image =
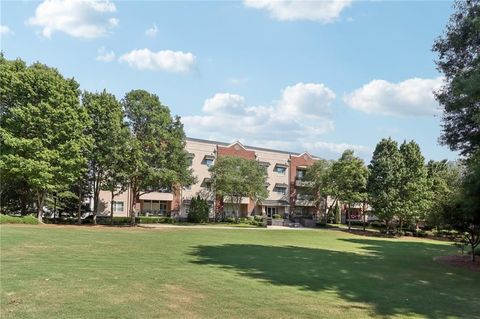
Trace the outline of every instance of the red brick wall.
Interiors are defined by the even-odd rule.
[[[256,157],[255,152],[250,150],[246,150],[244,149],[240,146],[236,144],[233,145],[229,147],[226,147],[218,146],[218,157],[223,156],[234,156],[243,158],[251,160],[254,160]]]
[[[316,161],[309,156],[305,154],[304,154],[300,156],[293,156],[293,154],[290,158],[290,179],[289,177],[290,183],[290,204],[293,211],[293,209],[296,197],[296,188],[295,184],[296,178],[296,170],[298,166],[310,166]]]

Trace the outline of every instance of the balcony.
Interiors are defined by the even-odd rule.
[[[299,179],[297,178],[295,182],[295,186],[298,187],[311,187],[313,184],[313,182],[302,180],[304,179]]]
[[[299,194],[296,199],[295,202],[295,206],[314,206],[314,204],[313,197],[310,195]]]

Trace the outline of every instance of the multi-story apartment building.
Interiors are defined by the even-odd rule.
[[[265,215],[270,217],[277,214],[283,216],[311,216],[316,210],[311,200],[305,193],[305,188],[309,185],[303,181],[307,167],[313,164],[318,158],[313,156],[306,152],[301,154],[290,152],[243,145],[240,141],[231,144],[220,142],[191,138],[187,138],[186,145],[186,150],[190,155],[193,172],[197,179],[197,183],[176,192],[169,191],[148,193],[141,196],[136,208],[141,214],[170,214],[181,217],[187,216],[191,198],[199,194],[208,196],[213,210],[216,204],[214,194],[209,193],[207,186],[210,176],[209,169],[220,156],[236,156],[258,161],[267,171],[267,182],[265,186],[268,190],[268,198],[259,203],[255,203],[247,197],[242,199],[240,212],[241,216],[258,215]],[[132,193],[128,190],[114,198],[114,216],[128,216]],[[100,211],[105,214],[109,213],[111,196],[109,192],[101,191],[100,196],[101,201]],[[223,203],[223,210],[227,215],[233,211],[233,207],[227,203]]]

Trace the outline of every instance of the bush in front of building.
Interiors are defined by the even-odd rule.
[[[188,212],[187,221],[193,223],[207,223],[209,220],[209,213],[210,209],[207,200],[203,199],[199,196],[192,198]]]
[[[18,217],[7,215],[0,214],[0,224],[38,224],[38,220],[36,217],[29,215]]]

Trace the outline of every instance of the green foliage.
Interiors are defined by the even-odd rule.
[[[130,132],[129,148],[127,153],[130,170],[128,178],[133,195],[132,208],[141,194],[160,190],[166,187],[170,187],[177,191],[179,187],[189,185],[195,181],[190,168],[188,155],[185,149],[186,137],[179,117],[172,118],[169,108],[161,103],[158,97],[143,90],[133,90],[126,94],[122,102]]]
[[[266,179],[266,173],[262,166],[257,161],[244,159],[239,157],[226,156],[218,158],[215,164],[209,169],[211,173],[210,188],[214,191],[216,195],[224,198],[228,202],[234,204],[236,208],[235,213],[235,220],[238,220],[238,213],[242,198],[247,197],[255,201],[261,201],[267,197],[268,193],[265,187]]]
[[[188,213],[187,219],[189,222],[196,223],[207,223],[209,220],[209,215],[210,209],[207,200],[203,199],[199,196],[198,196],[191,198],[191,201]]]
[[[412,222],[416,223],[420,220],[425,220],[426,216],[431,200],[431,193],[427,178],[427,169],[425,165],[425,160],[421,152],[419,145],[414,141],[404,142],[400,147],[399,151],[403,161],[403,167],[400,185],[400,196],[402,208],[398,213],[398,217],[402,219],[402,222]]]
[[[318,211],[320,211],[322,205],[326,206],[326,202],[328,195],[333,195],[332,175],[332,163],[328,161],[324,160],[316,160],[314,164],[308,167],[306,173],[304,181],[310,184],[307,186],[305,193],[313,198],[314,205],[316,206]]]
[[[89,128],[88,133],[92,138],[93,143],[89,156],[89,178],[91,182],[93,194],[93,211],[95,216],[98,212],[99,202],[99,193],[101,189],[108,190],[118,194],[120,192],[125,190],[126,182],[125,177],[127,173],[128,166],[125,160],[127,151],[128,133],[127,127],[123,123],[124,116],[121,105],[117,100],[114,95],[103,90],[102,92],[92,93],[85,91],[82,96],[82,103],[86,110],[92,124]]]
[[[459,165],[455,163],[449,163],[447,160],[437,161],[430,160],[427,165],[427,178],[430,189],[430,203],[427,211],[426,222],[433,227],[440,228],[444,222],[443,218],[447,213],[448,210],[455,209],[455,200],[460,196],[462,179],[461,172]]]
[[[368,170],[365,166],[364,161],[355,156],[353,150],[345,150],[340,159],[333,164],[332,170],[332,174],[334,177],[339,199],[343,202],[349,204],[358,203],[364,201],[367,195],[366,189],[368,174]]]
[[[36,62],[29,67],[22,60],[8,61],[1,55],[0,60],[0,115],[0,141],[0,168],[2,177],[7,181],[12,181],[25,184],[36,196],[36,205],[38,212],[38,218],[41,219],[41,212],[46,194],[67,189],[81,177],[86,169],[87,160],[85,155],[91,143],[90,137],[85,133],[90,123],[84,108],[80,105],[78,83],[72,79],[65,79],[57,70]]]
[[[38,219],[33,216],[29,215],[18,217],[0,214],[0,224],[37,224],[39,223]]]
[[[404,167],[403,161],[396,142],[390,138],[386,139],[382,139],[376,146],[369,168],[370,172],[367,185],[369,202],[374,209],[374,214],[385,222],[388,230],[390,221],[402,211],[402,203],[400,190],[402,181],[402,174]]]
[[[442,143],[449,146],[453,150],[458,150],[463,155],[469,156],[480,149],[480,60],[478,52],[480,52],[480,0],[463,1],[459,0],[455,4],[456,11],[452,15],[443,35],[434,42],[433,50],[438,53],[437,67],[444,75],[446,84],[436,93],[436,98],[443,107],[443,133],[441,139]]]
[[[145,224],[151,224],[160,223],[167,224],[171,224],[175,223],[175,220],[169,217],[165,216],[160,216],[156,217],[150,216],[141,216],[136,218],[136,222],[138,223]],[[128,222],[130,222],[129,218],[127,218]]]

